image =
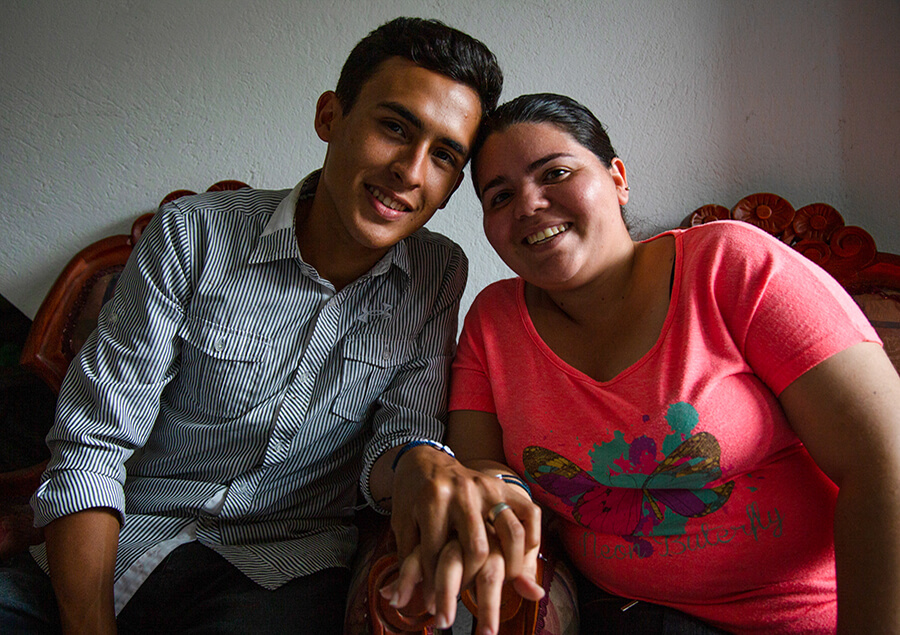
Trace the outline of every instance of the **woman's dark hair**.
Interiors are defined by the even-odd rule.
[[[611,167],[612,161],[617,154],[602,123],[585,106],[566,96],[550,93],[525,94],[501,105],[483,119],[471,153],[473,183],[477,194],[481,194],[475,178],[479,154],[486,140],[491,134],[505,130],[514,125],[524,123],[549,123],[556,126],[571,136],[581,145],[596,155],[607,168]]]
[[[393,20],[375,29],[355,46],[343,66],[335,91],[344,113],[350,111],[366,81],[376,72],[380,64],[391,57],[402,57],[424,68],[444,75],[473,89],[479,96],[483,114],[495,109],[502,89],[503,77],[495,56],[482,42],[437,20],[402,17]]]

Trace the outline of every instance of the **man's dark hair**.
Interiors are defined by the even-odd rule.
[[[401,17],[380,26],[360,41],[351,52],[342,69],[335,92],[344,112],[350,112],[364,84],[377,70],[380,64],[391,57],[402,57],[428,70],[442,74],[473,89],[479,96],[483,115],[496,107],[502,88],[503,77],[495,56],[483,43],[460,31],[435,20]]]
[[[504,131],[514,125],[524,123],[540,124],[547,123],[554,125],[571,136],[581,145],[595,154],[607,168],[611,167],[612,161],[617,155],[604,126],[589,109],[578,102],[566,96],[550,93],[538,93],[522,95],[500,106],[483,118],[471,155],[473,184],[480,198],[479,187],[475,178],[479,154],[486,140],[491,134]]]

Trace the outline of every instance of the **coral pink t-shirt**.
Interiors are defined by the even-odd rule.
[[[467,316],[454,366],[450,407],[496,413],[502,427],[505,454],[510,466],[532,483],[535,499],[563,520],[562,539],[572,560],[586,576],[611,593],[674,607],[727,630],[744,633],[833,632],[837,626],[832,523],[837,488],[816,466],[785,418],[777,397],[792,381],[828,357],[861,341],[880,341],[869,323],[837,282],[810,261],[752,226],[735,222],[718,222],[665,233],[675,237],[676,259],[671,301],[659,340],[646,355],[611,381],[600,383],[562,361],[538,336],[525,305],[522,279],[501,280],[482,291]]]

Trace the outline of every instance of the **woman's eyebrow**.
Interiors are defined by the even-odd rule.
[[[572,155],[562,152],[552,153],[536,160],[528,165],[527,171],[532,172],[538,169],[547,163],[561,157],[571,157]]]

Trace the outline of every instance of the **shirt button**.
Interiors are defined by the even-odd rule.
[[[111,312],[109,318],[109,322],[111,325],[115,325],[118,320],[118,316],[115,312]]]
[[[214,348],[217,352],[221,352],[225,347],[225,341],[224,337],[220,337],[215,341],[214,346]]]
[[[386,361],[391,359],[392,350],[388,348],[383,350],[382,355],[382,359]]]

